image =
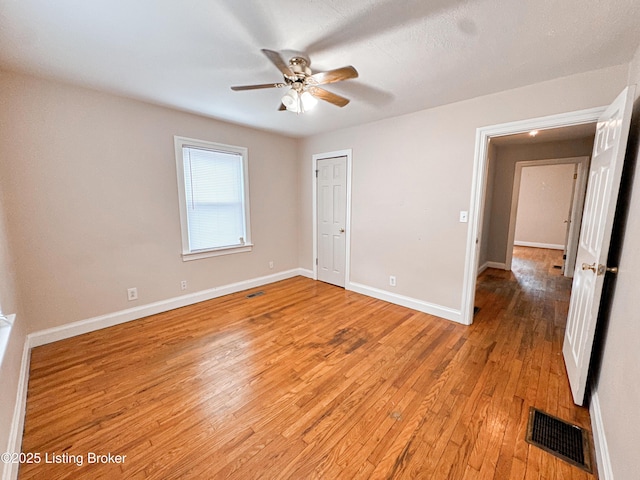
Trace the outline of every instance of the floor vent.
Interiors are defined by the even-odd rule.
[[[265,292],[263,291],[258,291],[256,292],[251,293],[247,295],[246,294],[246,298],[252,298],[257,297],[263,295],[264,295]]]
[[[589,436],[588,432],[579,427],[531,407],[529,415],[529,421],[527,432],[526,441],[554,455],[563,460],[592,474]]]
[[[560,269],[563,267],[560,265],[554,265],[553,268],[556,269]]]

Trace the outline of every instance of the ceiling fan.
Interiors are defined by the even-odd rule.
[[[278,52],[262,48],[262,53],[283,73],[284,83],[273,83],[230,87],[235,91],[259,89],[289,87],[287,93],[283,96],[279,111],[287,110],[297,113],[302,113],[311,109],[316,104],[318,99],[326,101],[340,107],[346,106],[350,100],[346,98],[319,87],[319,85],[324,85],[358,77],[358,72],[352,65],[324,72],[313,73],[309,66],[310,60],[302,55],[292,57],[287,64]]]

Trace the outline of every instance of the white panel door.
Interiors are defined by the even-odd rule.
[[[318,160],[317,165],[317,189],[318,279],[341,287],[345,286],[346,237],[345,233],[346,223],[346,203],[347,161],[345,156]]]
[[[603,114],[598,122],[590,169],[582,223],[563,348],[563,354],[574,401],[578,405],[584,404],[589,367],[601,296],[608,252],[629,129],[633,97],[633,87],[628,87],[616,99]]]

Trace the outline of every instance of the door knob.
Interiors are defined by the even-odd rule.
[[[344,228],[340,228],[339,232],[342,233],[346,232],[345,231],[345,229]]]
[[[607,267],[604,265],[596,265],[595,261],[592,265],[585,263],[582,264],[582,270],[590,270],[599,275],[604,275],[605,272],[618,273],[618,267]]]

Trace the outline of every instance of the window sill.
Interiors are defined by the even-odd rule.
[[[10,315],[6,315],[4,318],[0,317],[0,365],[2,365],[12,327],[15,320],[15,314]]]
[[[183,261],[189,261],[211,257],[233,254],[245,252],[251,252],[254,244],[246,244],[241,246],[227,247],[200,251],[196,252],[192,252],[182,253],[182,257]]]

